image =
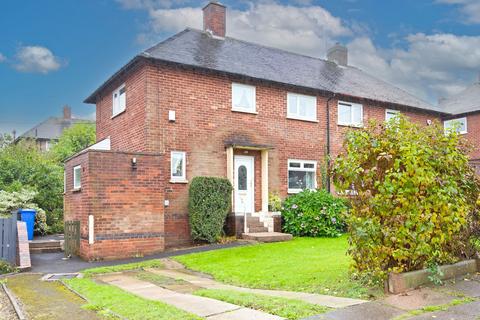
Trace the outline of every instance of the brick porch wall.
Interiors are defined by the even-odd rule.
[[[73,166],[82,165],[82,187],[80,191],[75,191],[68,187],[65,196],[65,220],[80,220],[81,236],[80,256],[86,260],[107,259],[115,259],[152,254],[164,250],[164,176],[162,168],[162,156],[150,154],[102,151],[93,151],[89,150],[69,160],[65,165],[67,186],[73,186]],[[91,213],[94,217],[94,244],[88,245],[88,217]],[[137,170],[132,169],[131,161],[134,156],[137,160]]]

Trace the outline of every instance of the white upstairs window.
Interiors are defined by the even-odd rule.
[[[171,182],[186,182],[186,154],[185,152],[177,151],[172,151],[171,154]]]
[[[463,118],[453,119],[444,121],[444,128],[446,133],[450,132],[455,129],[457,133],[462,134],[466,134],[467,132],[467,119],[468,118],[464,117]]]
[[[81,189],[81,166],[79,165],[80,166],[75,166],[73,169],[73,189],[76,190]]]
[[[400,113],[400,111],[391,109],[386,109],[385,114],[385,121],[389,122],[392,118],[393,119],[397,118]]]
[[[112,108],[112,117],[113,117],[125,111],[126,107],[126,93],[125,84],[123,84],[113,92],[112,97],[112,103],[113,101]]]
[[[317,100],[315,96],[310,96],[292,93],[287,93],[287,117],[294,119],[310,121],[317,121]]]
[[[363,108],[362,104],[351,103],[339,101],[338,104],[338,122],[337,120],[338,125],[352,126],[356,126],[358,127],[363,126]]]
[[[316,161],[294,160],[288,160],[288,193],[296,193],[300,192],[305,189],[316,189],[317,184],[316,181],[316,171],[317,163]]]
[[[254,86],[247,85],[236,83],[232,83],[232,110],[235,111],[254,113],[256,113],[256,90]]]

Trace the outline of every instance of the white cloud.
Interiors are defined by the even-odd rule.
[[[350,64],[358,67],[370,74],[391,83],[432,102],[441,97],[456,93],[470,83],[480,69],[480,37],[470,36],[460,36],[449,34],[410,34],[399,42],[395,39],[391,47],[382,48],[377,46],[368,35],[370,33],[368,25],[352,21],[345,21],[319,6],[308,5],[308,1],[302,6],[283,5],[272,1],[249,2],[245,10],[227,9],[227,34],[232,37],[322,58],[325,56],[326,50],[338,40],[350,39],[348,44]],[[153,7],[150,0],[150,5],[141,7],[149,13],[149,31],[139,36],[143,43],[152,44],[162,39],[164,34],[177,32],[187,27],[202,28],[202,13],[199,7],[168,8],[160,6],[158,0]],[[439,0],[463,3],[469,0]],[[149,1],[147,0],[120,0],[123,1]]]
[[[48,48],[40,46],[24,46],[20,47],[16,55],[17,62],[14,66],[18,71],[25,72],[43,73],[44,74],[54,71],[58,70],[62,65],[62,64],[59,58],[53,55],[53,54]]]
[[[317,56],[323,56],[327,48],[335,42],[332,38],[351,35],[352,31],[345,25],[341,19],[333,16],[330,12],[319,6],[299,7],[279,4],[275,2],[262,2],[258,3],[251,3],[245,11],[231,9],[227,11],[227,32],[229,36],[280,48],[289,49],[293,47],[294,51]],[[200,8],[185,7],[174,9],[149,9],[150,25],[154,37],[143,34],[139,36],[141,40],[156,38],[155,34],[166,32],[178,32],[188,26],[196,28],[202,28],[202,12]]]
[[[428,35],[420,33],[406,36],[407,45],[405,49],[394,48],[390,49],[377,48],[369,38],[358,38],[349,43],[350,59],[351,64],[359,67],[363,70],[418,95],[418,96],[431,101],[457,93],[470,84],[480,69],[480,36],[459,36],[451,34],[440,34]]]
[[[6,57],[1,53],[0,54],[0,63],[4,62],[5,60],[6,62]]]
[[[461,13],[465,16],[467,20],[465,22],[469,23],[478,24],[480,23],[480,0],[437,0],[438,3],[453,5],[459,6]]]

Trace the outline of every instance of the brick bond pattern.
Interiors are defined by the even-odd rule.
[[[164,217],[163,202],[164,176],[162,166],[162,156],[153,154],[101,151],[93,151],[89,150],[68,161],[65,166],[66,173],[65,212],[65,220],[80,220],[81,227],[80,256],[86,260],[105,259],[111,259],[156,253],[164,250]],[[72,190],[73,184],[73,166],[82,165],[82,190]],[[89,246],[88,215],[94,215],[94,244]],[[133,169],[131,162],[134,156],[137,160],[137,169]]]

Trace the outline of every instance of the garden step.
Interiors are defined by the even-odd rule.
[[[253,240],[261,242],[273,242],[288,241],[292,239],[293,238],[291,234],[280,233],[276,232],[261,232],[255,233],[252,232],[248,233],[244,233],[242,234],[242,238],[246,240]]]
[[[63,240],[34,240],[29,242],[30,252],[31,253],[44,253],[61,252],[62,250],[63,244]]]
[[[249,233],[266,233],[268,232],[268,228],[264,227],[265,226],[258,227],[254,227],[249,225],[248,227]]]

